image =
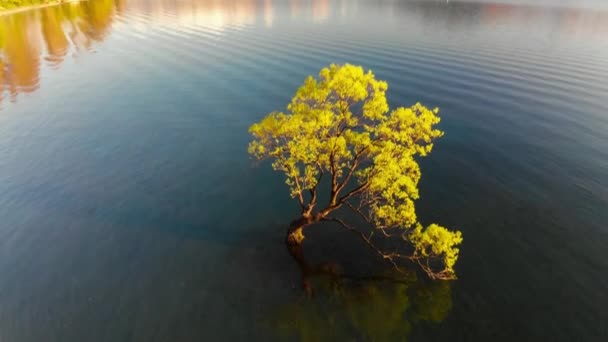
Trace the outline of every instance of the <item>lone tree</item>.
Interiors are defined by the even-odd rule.
[[[307,227],[319,222],[334,222],[355,233],[384,259],[400,271],[399,260],[415,261],[432,279],[455,279],[454,265],[460,251],[455,247],[463,241],[460,231],[451,231],[434,223],[424,228],[417,220],[414,203],[419,198],[418,183],[422,173],[415,157],[423,157],[432,151],[434,139],[441,137],[444,133],[434,127],[440,120],[437,109],[431,110],[418,103],[409,108],[400,107],[391,111],[386,100],[387,82],[376,80],[373,73],[357,65],[332,65],[320,71],[318,80],[310,75],[298,90],[287,108],[287,112],[272,112],[261,121],[249,127],[254,139],[249,146],[249,153],[259,160],[271,159],[274,170],[283,172],[292,197],[299,201],[301,216],[292,222],[287,233],[286,242],[291,253],[302,266],[306,265],[303,260],[302,245]],[[350,210],[369,224],[371,228],[362,229],[348,223],[336,213],[341,209]],[[378,242],[377,237],[400,241],[397,251],[393,242],[389,251],[386,243]],[[322,201],[319,196],[328,198]]]

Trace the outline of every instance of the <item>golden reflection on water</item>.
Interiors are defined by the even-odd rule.
[[[20,93],[29,93],[38,89],[40,76],[41,61],[42,57],[53,67],[59,67],[71,51],[90,50],[94,43],[103,41],[109,32],[113,19],[114,14],[120,12],[125,6],[126,0],[93,0],[43,8],[38,10],[28,11],[0,17],[0,83],[2,87],[0,94],[0,102],[8,94],[14,102]]]
[[[446,24],[452,30],[463,30],[472,27],[479,32],[504,34],[497,26],[505,26],[550,40],[556,36],[569,38],[602,39],[608,34],[608,13],[607,9],[593,10],[581,8],[554,8],[488,3],[467,3],[407,2],[392,0],[375,2],[358,0],[179,0],[91,0],[18,13],[0,17],[0,104],[6,96],[15,102],[19,93],[30,93],[39,88],[41,66],[46,65],[56,69],[72,54],[92,49],[95,43],[103,41],[109,34],[116,15],[128,11],[135,17],[126,16],[124,22],[126,28],[134,31],[151,29],[159,26],[180,31],[184,27],[221,31],[230,26],[262,25],[270,28],[295,17],[310,21],[314,24],[329,24],[338,17],[351,16],[356,17],[357,26],[365,27],[387,18],[397,16],[405,23],[417,23],[412,29],[425,28],[425,23]],[[142,17],[146,24],[142,29]],[[394,26],[390,30],[400,30]]]

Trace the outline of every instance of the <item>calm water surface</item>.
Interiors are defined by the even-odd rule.
[[[589,3],[554,6],[443,1],[300,1],[93,0],[87,3],[66,5],[0,17],[0,341],[210,341],[219,340],[388,341],[608,341],[608,32],[608,8]],[[303,299],[298,270],[281,243],[286,225],[297,214],[297,205],[290,201],[282,179],[266,165],[256,168],[246,154],[247,127],[272,110],[283,108],[305,76],[332,62],[362,64],[390,83],[389,101],[394,107],[419,101],[442,110],[444,136],[422,166],[423,174],[418,212],[423,222],[435,221],[462,230],[465,236],[455,282],[434,283],[413,275],[400,282],[346,279],[337,289],[323,278],[316,280],[316,296]],[[364,247],[331,228],[312,231],[305,247],[311,260],[333,262],[354,277],[375,276],[387,269],[368,256]]]

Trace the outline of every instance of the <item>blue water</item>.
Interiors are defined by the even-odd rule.
[[[0,17],[0,50],[2,93],[0,116],[0,341],[200,341],[231,340],[602,341],[608,339],[608,89],[608,8],[597,2],[485,3],[449,1],[316,1],[93,0],[88,3],[67,5]],[[304,78],[331,63],[359,63],[389,83],[389,103],[394,107],[418,102],[440,108],[445,135],[421,164],[423,176],[417,209],[422,222],[437,222],[463,231],[464,241],[456,270],[460,279],[447,283],[430,282],[421,277],[400,282],[350,279],[334,290],[326,279],[318,279],[314,298],[302,296],[299,271],[282,242],[287,224],[299,213],[280,177],[265,164],[256,166],[247,154],[248,127],[271,111],[283,109]],[[306,239],[305,250],[312,260],[333,261],[356,278],[382,275],[391,268],[367,255],[366,248],[332,227],[318,228]]]

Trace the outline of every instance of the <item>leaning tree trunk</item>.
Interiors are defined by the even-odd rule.
[[[310,274],[313,273],[313,267],[309,265],[304,256],[302,245],[305,237],[303,232],[306,227],[319,221],[309,215],[303,216],[291,222],[286,236],[285,243],[290,254],[298,264],[302,273],[302,280],[303,288],[307,293],[311,294],[312,290],[312,287],[308,279]]]

